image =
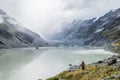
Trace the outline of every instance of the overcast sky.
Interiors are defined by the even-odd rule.
[[[120,0],[0,0],[0,8],[4,10],[19,21],[28,26],[26,26],[26,27],[33,31],[38,33],[42,35],[43,37],[49,34],[52,34],[52,32],[59,31],[60,29],[60,25],[62,22],[71,20],[77,18],[83,19],[87,19],[95,17],[97,17],[101,16],[112,9],[115,9],[120,8]]]

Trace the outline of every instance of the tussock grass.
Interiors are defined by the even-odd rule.
[[[119,39],[113,43],[112,44],[112,50],[120,54],[120,39]]]
[[[75,71],[69,72],[71,71],[64,71],[61,73],[52,78],[46,79],[49,80],[100,80],[104,78],[109,76],[110,77],[114,75],[118,75],[119,73],[119,69],[117,68],[108,67],[104,65],[104,66],[99,65],[101,66],[89,65],[91,66],[87,66],[86,69],[87,70],[83,70],[79,69]]]

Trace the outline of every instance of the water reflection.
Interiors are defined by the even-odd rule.
[[[18,70],[23,66],[27,65],[28,64],[39,56],[44,52],[44,49],[37,50],[33,49],[9,49],[7,50],[0,50],[0,80],[8,80],[8,77],[13,76],[15,74],[16,70]]]

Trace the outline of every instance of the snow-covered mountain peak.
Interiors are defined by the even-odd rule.
[[[0,10],[0,15],[6,15],[6,11],[5,13],[1,8]]]
[[[19,47],[34,46],[44,46],[49,44],[47,43],[37,34],[24,27],[24,25],[23,25],[16,20],[12,17],[10,16],[2,10],[0,8],[0,43],[1,41],[0,46],[0,48],[6,48]]]
[[[27,30],[22,23],[19,22],[8,14],[1,9],[0,10],[0,23],[1,25],[4,24],[8,26],[8,28],[10,28],[14,30],[18,30],[22,32],[27,32],[25,31],[31,32]]]

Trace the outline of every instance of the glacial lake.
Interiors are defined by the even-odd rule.
[[[38,49],[32,48],[27,48],[9,49],[1,49],[0,52],[0,80],[32,80],[45,79],[53,76],[59,73],[64,70],[68,69],[69,68],[68,64],[79,65],[83,59],[87,65],[88,64],[95,62],[96,62],[105,58],[112,56],[114,54],[111,52],[106,51],[103,49],[90,49],[72,48],[55,48],[53,47],[49,48],[45,47],[42,47]]]

